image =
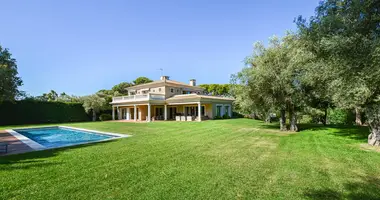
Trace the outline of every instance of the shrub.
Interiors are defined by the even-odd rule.
[[[28,124],[51,123],[76,122],[85,121],[89,121],[89,117],[80,103],[47,102],[31,100],[20,100],[22,101],[10,102],[4,102],[0,103],[0,125],[7,125]]]
[[[355,120],[355,115],[351,110],[339,109],[330,109],[328,112],[328,122],[331,124],[341,124],[350,125],[354,124]]]
[[[228,114],[224,114],[222,118],[225,119],[230,119],[231,118]]]
[[[99,118],[101,121],[107,121],[112,119],[112,116],[109,114],[101,114]]]
[[[220,116],[216,116],[215,115],[214,120],[222,119],[222,117]]]

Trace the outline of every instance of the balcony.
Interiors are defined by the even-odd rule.
[[[139,95],[123,96],[117,97],[113,97],[113,99],[112,103],[118,103],[131,102],[140,101],[157,100],[165,100],[165,95],[161,94],[153,94],[149,93],[147,94]]]

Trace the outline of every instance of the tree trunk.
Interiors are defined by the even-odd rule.
[[[325,108],[324,111],[324,115],[322,121],[323,125],[326,126],[327,122],[327,108]]]
[[[94,121],[96,121],[96,113],[94,109],[92,113],[93,114],[92,119]]]
[[[285,116],[286,112],[285,109],[281,109],[283,110],[280,110],[280,130],[283,131],[287,131],[286,122],[286,114]]]
[[[356,125],[361,126],[362,124],[361,115],[361,111],[359,107],[356,107],[355,110],[355,117],[356,115],[355,121]]]
[[[290,131],[296,132],[298,131],[297,122],[297,117],[296,110],[295,112],[294,106],[291,106],[290,110],[289,108],[290,125]]]
[[[365,111],[367,117],[368,123],[370,127],[370,133],[368,137],[368,144],[374,146],[380,146],[380,105],[370,105],[372,106],[368,106]]]

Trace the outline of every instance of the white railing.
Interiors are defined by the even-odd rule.
[[[113,103],[120,102],[130,102],[137,101],[154,100],[165,100],[165,95],[161,94],[152,94],[148,93],[148,94],[139,95],[123,96],[117,97],[113,97]]]

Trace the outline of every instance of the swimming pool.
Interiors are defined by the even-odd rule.
[[[110,140],[129,136],[127,135],[111,133],[106,133],[102,132],[76,128],[61,126],[55,126],[53,127],[33,128],[21,129],[9,130],[10,133],[33,149],[37,150],[69,146],[88,143],[95,142]]]

